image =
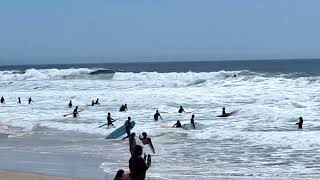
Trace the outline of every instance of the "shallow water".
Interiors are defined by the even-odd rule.
[[[271,179],[302,178],[320,178],[320,142],[318,138],[320,134],[319,110],[320,104],[320,76],[298,76],[294,74],[277,74],[259,73],[244,71],[225,71],[196,73],[192,72],[182,73],[159,73],[155,72],[127,73],[118,72],[111,76],[100,76],[96,78],[89,78],[85,76],[79,76],[75,78],[67,78],[51,74],[67,73],[58,70],[50,71],[48,75],[37,78],[34,73],[44,73],[33,70],[33,76],[28,77],[24,74],[6,76],[1,78],[0,93],[6,100],[6,104],[0,104],[0,118],[2,123],[9,125],[10,129],[2,129],[0,132],[11,134],[12,147],[16,146],[21,149],[26,149],[31,152],[48,151],[64,154],[75,152],[96,158],[102,158],[103,162],[99,168],[109,174],[114,174],[119,168],[128,169],[129,151],[127,141],[117,140],[104,140],[103,138],[115,128],[97,128],[106,121],[106,113],[111,112],[113,117],[121,119],[113,123],[118,127],[122,126],[129,115],[137,124],[132,131],[141,134],[144,130],[151,137],[155,147],[156,153],[152,158],[152,166],[148,171],[148,176],[154,179],[208,179],[217,178],[254,179],[275,177]],[[38,133],[44,137],[48,136],[59,137],[56,143],[45,144],[46,140],[33,144],[28,141],[25,146],[15,145],[14,138],[24,138]],[[195,116],[195,121],[205,125],[205,129],[191,130],[160,128],[161,125],[173,125],[178,119],[184,124],[189,122],[193,112]],[[70,99],[74,105],[79,105],[84,112],[80,112],[80,118],[65,117],[61,116],[73,110],[66,107]],[[218,118],[222,107],[226,107],[227,112],[239,109],[239,112],[227,118]],[[304,119],[304,130],[298,130],[295,124],[301,115]],[[153,115],[158,108],[164,120],[153,122]],[[92,107],[86,105],[96,98],[100,99],[101,105]],[[128,104],[129,112],[118,112],[120,106],[124,103]],[[188,113],[178,115],[177,110],[181,104]],[[60,136],[61,132],[67,133],[66,145]],[[27,100],[30,96],[35,102],[27,106]],[[22,98],[22,104],[16,104],[17,96]],[[145,146],[145,152],[150,153],[149,148]],[[233,78],[233,73],[238,76]]]

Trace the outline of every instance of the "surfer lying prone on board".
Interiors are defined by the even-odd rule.
[[[142,133],[142,138],[140,135],[139,138],[142,142],[144,146],[145,145],[148,144],[153,153],[155,153],[155,150],[151,140],[152,139],[147,137],[147,133],[145,132]]]

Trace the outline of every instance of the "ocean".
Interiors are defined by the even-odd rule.
[[[320,123],[319,119],[320,113],[320,60],[304,59],[306,60],[282,60],[195,62],[165,62],[49,65],[0,66],[0,96],[5,97],[5,104],[0,104],[0,141],[0,153],[6,153],[13,158],[1,158],[0,169],[11,169],[95,179],[110,179],[118,169],[128,170],[128,162],[130,155],[127,139],[106,140],[103,138],[116,128],[97,128],[106,122],[106,116],[109,111],[114,119],[120,119],[114,123],[116,127],[122,126],[129,115],[136,124],[132,131],[138,135],[146,131],[154,143],[156,154],[152,156],[152,165],[147,172],[148,179],[295,179],[320,179]],[[21,154],[40,154],[45,157],[67,157],[72,160],[77,159],[91,159],[89,168],[91,172],[82,172],[68,162],[70,166],[59,166],[62,160],[53,165],[48,158],[45,164],[32,163],[22,158],[37,158],[33,156],[25,157]],[[183,124],[190,123],[191,114],[195,114],[195,122],[200,123],[199,129],[189,130],[159,127],[163,125],[173,125],[178,119]],[[82,110],[79,118],[62,116],[73,111],[67,107],[70,100]],[[216,117],[221,114],[222,107],[226,107],[226,112],[239,111],[234,115],[224,118]],[[164,119],[154,123],[153,115],[157,109]],[[303,129],[296,129],[299,116],[304,118]],[[119,113],[119,109],[122,104],[128,104],[128,111]],[[183,106],[188,113],[177,114],[179,106]],[[90,106],[91,101],[99,98],[100,105]],[[149,146],[144,146],[144,152],[151,153]],[[26,102],[30,96],[34,101],[30,105]],[[17,105],[17,97],[21,97],[22,103]],[[18,153],[23,160],[15,159]],[[97,166],[93,165],[92,160],[99,162]],[[77,168],[87,168],[85,164]],[[11,159],[17,160],[16,165]],[[142,144],[138,138],[137,143]]]

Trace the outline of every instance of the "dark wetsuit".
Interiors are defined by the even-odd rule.
[[[73,117],[76,118],[78,114],[78,108],[75,108],[73,112]]]
[[[68,105],[70,109],[72,106],[72,102],[70,101]]]
[[[21,100],[19,96],[18,101],[18,103],[21,103]]]
[[[302,129],[303,121],[304,120],[301,120],[297,123],[296,124],[298,125],[298,129]]]
[[[131,126],[131,124],[129,120],[127,120],[124,125],[125,125],[125,129],[126,129],[127,136],[124,138],[122,139],[125,139],[129,137],[130,137],[131,132],[130,134]]]
[[[140,156],[132,156],[129,161],[130,176],[132,180],[143,180],[145,179],[146,171],[147,171],[149,167],[148,166],[145,162],[145,160]]]
[[[3,97],[1,97],[1,103],[4,103],[5,101]]]
[[[191,125],[195,130],[196,128],[195,127],[194,118],[193,116],[191,119]]]
[[[109,126],[110,125],[114,126],[112,122],[114,122],[116,120],[112,121],[113,119],[112,120],[111,116],[107,116],[107,122],[108,120],[107,125]]]
[[[154,120],[157,121],[158,121],[158,119],[160,116],[161,118],[160,113],[159,114],[158,112],[154,114]]]
[[[182,108],[180,108],[178,112],[180,113],[184,112],[184,109]]]

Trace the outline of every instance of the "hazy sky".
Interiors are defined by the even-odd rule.
[[[144,1],[136,0],[23,0],[0,0],[0,64],[53,63],[62,63],[99,61],[106,62],[121,59],[122,61],[143,59],[148,60],[179,60],[197,58],[212,59],[281,58],[320,57],[320,0],[314,0],[203,0],[148,0]]]

